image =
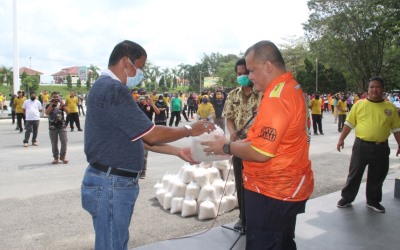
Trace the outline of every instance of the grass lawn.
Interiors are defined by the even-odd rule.
[[[70,91],[66,85],[39,85],[39,89],[36,92],[38,97],[41,91],[42,93],[44,90],[48,90],[46,91],[51,94],[54,91],[59,91],[64,98],[68,95]],[[84,94],[88,93],[88,90],[85,85],[80,88],[78,88],[75,86],[71,89],[75,91],[78,95],[79,93]],[[8,101],[9,99],[7,87],[6,85],[2,85],[1,87],[0,85],[0,92],[4,94],[6,94],[7,98]],[[10,87],[10,93],[13,92],[13,87]]]

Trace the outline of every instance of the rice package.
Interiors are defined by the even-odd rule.
[[[226,195],[233,195],[235,193],[236,189],[235,182],[233,181],[227,181],[226,185],[225,190]]]
[[[206,169],[199,167],[195,169],[194,174],[194,178],[197,184],[201,187],[205,186],[205,185],[209,184],[209,178],[208,171]]]
[[[190,199],[186,199],[183,201],[182,210],[181,216],[184,217],[192,216],[197,214],[197,204],[196,200],[192,199],[188,198]]]
[[[190,165],[185,167],[184,168],[182,177],[182,181],[187,184],[191,182],[193,179],[194,181],[194,174],[196,167],[194,165]]]
[[[231,166],[230,161],[229,159],[225,160],[219,161],[214,161],[212,165],[214,167],[220,170],[228,170],[230,167]]]
[[[171,207],[172,198],[172,194],[171,192],[167,192],[164,197],[163,205],[163,209],[166,210],[170,209]]]
[[[216,180],[220,179],[220,173],[218,169],[214,167],[211,167],[207,169],[209,177],[209,182],[212,183]]]
[[[185,197],[192,197],[197,200],[199,195],[200,189],[200,188],[197,184],[196,182],[192,182],[188,184],[186,188]]]
[[[207,200],[202,202],[199,207],[199,213],[198,218],[201,220],[217,218],[217,213],[215,205],[212,201]]]
[[[237,200],[236,196],[232,195],[228,195],[224,197],[226,199],[225,206],[223,208],[224,212],[229,212],[236,208],[237,204]]]
[[[198,198],[199,203],[200,202],[208,200],[214,202],[216,202],[217,198],[215,187],[209,184],[201,188]]]
[[[220,196],[217,200],[216,204],[217,214],[220,215],[224,214],[225,213],[226,203],[226,198],[222,196]]]
[[[170,213],[172,214],[176,213],[180,213],[182,210],[183,203],[184,199],[183,197],[173,197],[171,202],[171,206]]]
[[[167,191],[170,192],[171,192],[174,186],[177,182],[180,182],[178,175],[171,175],[171,176],[168,181]]]
[[[163,188],[163,186],[162,182],[158,182],[153,186],[154,192],[155,193],[157,193],[158,190],[162,188]]]
[[[178,180],[174,183],[174,184],[171,191],[172,197],[184,197],[186,192],[186,184]]]
[[[164,175],[162,179],[162,181],[164,189],[167,189],[168,187],[170,177],[171,179],[172,174],[167,173],[165,174]]]
[[[208,134],[209,133],[204,133],[201,135],[196,137],[192,137],[191,146],[191,155],[193,160],[203,162],[219,161],[222,160],[229,159],[230,155],[207,155],[204,151],[205,146],[201,145],[202,142],[209,141],[215,141],[215,136],[218,135],[223,136],[224,134],[223,130],[217,126],[216,125],[216,130],[215,130]]]
[[[156,192],[156,198],[161,206],[162,205],[164,204],[164,200],[165,194],[168,192],[163,188],[159,189]]]
[[[212,187],[213,185],[216,191],[216,196],[219,197],[224,195],[225,181],[221,180],[223,179],[219,179],[215,181],[212,183]]]

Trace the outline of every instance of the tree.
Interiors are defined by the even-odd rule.
[[[77,84],[77,88],[81,88],[81,80],[82,79],[78,78],[77,82],[76,86]]]
[[[92,73],[90,73],[89,72],[88,77],[86,81],[86,86],[87,90],[90,90],[91,86],[91,79]]]
[[[67,85],[70,90],[72,89],[72,78],[70,74],[68,74],[66,78],[67,81]]]
[[[2,86],[5,82],[8,85],[13,86],[13,72],[11,67],[9,68],[8,68],[4,66],[1,67],[0,76],[0,86]]]
[[[369,77],[376,75],[381,75],[384,67],[398,67],[398,65],[387,65],[388,61],[385,57],[389,49],[396,43],[398,50],[399,26],[399,14],[400,10],[398,1],[390,0],[354,0],[350,1],[334,0],[309,0],[308,7],[312,13],[304,27],[307,36],[310,42],[311,50],[318,53],[324,62],[343,71],[349,71],[344,75],[351,76],[355,81],[355,83],[359,89],[366,89]]]
[[[37,74],[35,75],[28,75],[21,80],[21,88],[26,90],[26,92],[30,92],[35,91],[39,88],[40,78],[41,77]]]
[[[92,77],[91,77],[94,81],[98,79],[99,77],[99,73],[97,72],[101,69],[100,68],[91,64],[88,68],[88,70],[91,70],[88,72],[92,71],[90,72],[92,73],[88,73],[92,75]]]

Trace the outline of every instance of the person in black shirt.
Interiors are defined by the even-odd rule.
[[[158,100],[155,104],[159,111],[159,114],[156,113],[155,116],[155,120],[154,118],[155,125],[161,125],[166,126],[167,124],[167,116],[166,111],[168,107],[166,103],[164,101],[163,95],[159,95]]]
[[[67,145],[67,141],[68,141],[66,128],[65,117],[64,112],[68,114],[69,112],[64,102],[60,97],[60,92],[53,92],[52,97],[48,104],[46,105],[45,109],[46,109],[45,113],[48,117],[49,125],[49,134],[52,146],[52,151],[54,159],[52,163],[56,165],[59,161],[59,158],[65,165],[69,162],[66,158]],[[60,139],[61,145],[61,149],[59,152],[58,143],[58,138]]]

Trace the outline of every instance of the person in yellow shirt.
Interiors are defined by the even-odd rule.
[[[340,133],[343,129],[344,123],[346,119],[347,107],[347,99],[345,95],[343,95],[340,100],[339,100],[337,104],[338,120],[338,130]]]
[[[166,105],[167,105],[166,112],[166,118],[169,119],[170,107],[170,97],[168,93],[166,91],[163,96],[163,100]]]
[[[19,129],[19,133],[21,133],[23,132],[22,123],[22,119],[24,122],[24,128],[26,124],[26,122],[24,112],[22,107],[24,102],[25,102],[26,98],[23,91],[19,90],[17,93],[17,97],[15,98],[14,99],[14,104],[15,110],[17,117],[17,129]]]
[[[70,96],[67,97],[65,102],[68,110],[69,110],[69,114],[67,116],[66,124],[70,123],[70,128],[72,133],[74,130],[74,123],[75,123],[78,129],[78,131],[83,131],[81,128],[80,124],[78,108],[78,102],[79,102],[78,98],[77,98],[74,90],[71,90],[70,92]]]
[[[197,112],[197,117],[199,121],[201,120],[205,120],[213,122],[213,121],[215,117],[215,111],[213,106],[209,101],[209,99],[207,95],[203,95],[201,100],[203,101],[199,104]]]
[[[49,104],[50,95],[48,94],[47,90],[44,90],[42,96],[42,100],[43,104],[42,107],[44,107],[48,106],[46,105]],[[43,117],[45,114],[45,109],[43,108],[42,113]]]
[[[2,93],[0,91],[0,100],[1,112],[3,113],[4,112],[3,108],[3,104],[4,98]]]
[[[322,136],[323,135],[324,135],[322,128],[322,114],[321,109],[322,101],[319,94],[315,94],[315,96],[311,101],[309,107],[311,109],[312,119],[313,125],[314,135],[318,135],[318,130]]]
[[[344,208],[349,207],[354,200],[358,192],[366,166],[368,165],[368,171],[366,189],[366,206],[377,212],[384,213],[385,209],[380,203],[382,200],[382,186],[389,169],[389,160],[390,150],[388,142],[388,138],[392,132],[398,145],[396,156],[400,154],[400,120],[397,114],[396,107],[391,103],[385,101],[383,97],[384,83],[383,78],[375,76],[369,80],[368,93],[368,97],[357,101],[352,108],[348,116],[337,144],[337,150],[340,151],[344,146],[344,140],[354,127],[356,137],[354,142],[347,180],[345,186],[342,190],[341,195],[342,197],[337,204],[337,208]]]

